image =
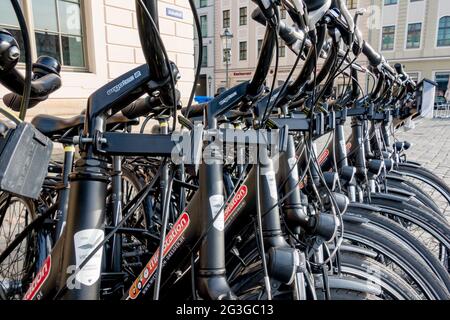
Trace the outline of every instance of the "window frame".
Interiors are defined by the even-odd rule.
[[[198,18],[200,19],[200,24],[202,35],[202,37],[209,37],[208,19],[208,15],[204,14],[206,15],[202,15]],[[206,23],[204,26],[202,20],[204,18]],[[206,32],[203,32],[204,30],[203,31],[204,27]]]
[[[380,47],[380,51],[393,51],[395,50],[396,34],[396,26],[394,25],[390,25],[388,26],[383,26],[381,29],[381,34],[380,41],[381,39]],[[386,49],[383,48],[384,29],[384,28],[393,28],[393,37],[392,48]]]
[[[208,0],[199,0],[199,8],[203,8],[208,7]]]
[[[231,26],[231,13],[230,9],[227,9],[222,11],[222,27],[223,29],[230,28]],[[228,16],[229,17],[225,18],[225,13],[229,14],[228,15]],[[225,22],[227,18],[227,24],[225,24],[225,23]]]
[[[248,24],[248,8],[246,7],[240,7],[239,10],[239,26],[247,26]],[[245,10],[245,15],[242,15],[242,10]],[[245,21],[244,19],[245,17]]]
[[[421,49],[422,45],[422,41],[423,23],[421,22],[411,22],[413,23],[408,23],[406,29],[405,48],[407,50],[416,50]],[[410,33],[409,27],[413,25],[420,25],[419,38],[419,44],[417,47],[413,46],[411,47],[407,45],[409,45],[409,41],[408,40]]]
[[[398,5],[398,0],[383,0],[383,5],[385,6]],[[389,3],[385,3],[388,1],[389,1]],[[393,2],[394,1],[396,2]]]
[[[448,25],[444,30],[448,29],[447,33],[448,32],[450,35],[450,15],[444,15],[446,16],[441,16],[437,21],[437,27],[436,40],[435,44],[437,49],[447,48],[450,47],[450,42],[450,38],[446,39],[449,43],[448,45],[439,45],[439,33],[441,29],[440,24],[441,24],[441,20],[445,18],[448,19],[447,22]]]
[[[239,41],[239,61],[247,61],[248,59],[248,42],[246,41]],[[241,45],[244,44],[245,44],[245,51],[243,49]],[[242,54],[244,53],[245,52],[245,58],[243,58]]]
[[[358,0],[346,0],[346,4],[348,9],[351,10],[357,9],[358,4]]]
[[[438,83],[437,78],[438,75],[441,74],[445,75],[449,75],[449,82],[450,80],[450,70],[445,70],[446,69],[442,70],[433,70],[433,78],[436,83]],[[439,85],[436,90],[437,92],[439,89]],[[445,96],[445,91],[444,94]]]
[[[202,54],[201,67],[204,68],[208,67],[209,66],[208,52],[208,47],[207,45],[203,45],[202,48]]]
[[[47,33],[58,36],[58,41],[61,56],[57,58],[61,65],[61,72],[69,72],[90,73],[90,59],[88,49],[87,50],[88,44],[87,26],[86,17],[86,1],[80,0],[79,4],[80,8],[80,17],[81,35],[83,52],[84,66],[81,67],[75,66],[64,65],[62,60],[64,59],[63,55],[62,36],[75,36],[61,32],[61,30],[58,4],[56,4],[56,8],[58,16],[56,17],[58,30],[57,32],[47,32]],[[43,33],[45,30],[36,29],[34,21],[33,7],[32,0],[21,0],[23,7],[23,13],[29,30],[32,54],[32,60],[36,61],[38,57],[38,53],[36,39],[36,33],[39,32]],[[16,30],[21,30],[16,26],[1,24],[1,27],[4,27]],[[17,64],[19,68],[24,68],[25,64],[21,62]],[[67,1],[71,3],[75,2]]]

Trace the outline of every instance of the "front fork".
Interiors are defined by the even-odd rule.
[[[224,191],[222,146],[210,142],[207,148],[207,157],[200,166],[199,176],[201,188],[201,201],[202,205],[200,214],[201,216],[201,225],[200,230],[206,230],[206,236],[202,242],[199,253],[199,264],[197,272],[197,289],[200,297],[206,300],[229,300],[236,299],[230,288],[226,277],[225,258],[225,227],[224,206],[225,202]],[[209,125],[213,130],[218,127],[215,119],[210,119]]]
[[[269,155],[267,148],[265,146],[260,148],[260,155],[263,160],[260,166],[260,175],[259,179],[260,185],[260,191],[259,198],[261,202],[260,208],[262,216],[262,228],[264,240],[264,252],[268,252],[268,269],[270,277],[273,279],[289,285],[293,288],[294,299],[299,300],[306,300],[305,283],[306,260],[303,253],[288,244],[282,232],[278,188],[277,177],[274,165],[276,163]],[[307,221],[307,217],[304,210],[300,190],[298,187],[299,181],[294,138],[291,134],[288,138],[288,144],[287,149],[278,162],[280,165],[280,176],[286,178],[286,183],[284,187],[284,191],[290,194],[284,203],[288,218],[300,223],[300,225],[306,225]]]
[[[67,223],[62,235],[56,244],[51,254],[45,261],[43,266],[32,283],[24,298],[26,300],[54,299],[71,300],[100,300],[101,277],[103,254],[103,247],[99,248],[90,260],[85,260],[101,243],[104,239],[105,233],[104,229],[105,217],[105,201],[107,193],[108,178],[107,171],[107,162],[102,159],[96,159],[85,155],[78,161],[70,178],[70,192],[67,215]],[[80,268],[82,263],[84,267]]]

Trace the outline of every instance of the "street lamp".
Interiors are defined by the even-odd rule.
[[[221,36],[224,55],[224,61],[226,64],[226,86],[228,90],[229,84],[229,65],[231,58],[231,48],[233,35],[230,30],[226,28]]]

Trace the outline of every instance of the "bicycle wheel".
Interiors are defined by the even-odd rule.
[[[407,180],[399,180],[389,176],[386,179],[387,189],[388,194],[392,190],[398,189],[403,190],[410,193],[414,195],[414,198],[418,200],[422,206],[424,206],[432,210],[443,217],[443,212],[431,197],[425,193],[417,186],[413,183]]]
[[[385,214],[405,227],[431,251],[441,262],[444,267],[448,270],[448,260],[450,249],[450,228],[446,222],[441,218],[436,216],[434,212],[421,207],[420,208],[398,199],[386,197],[382,194],[373,194],[370,203],[382,209]]]
[[[383,212],[375,212],[361,208],[350,207],[347,214],[359,216],[369,220],[368,223],[373,225],[394,235],[398,238],[412,250],[416,252],[425,262],[429,268],[431,268],[438,278],[444,283],[448,290],[450,290],[450,276],[439,260],[424,244],[405,228],[391,220],[383,216]]]
[[[256,247],[254,237],[247,237],[248,241],[239,249],[239,257],[234,254],[227,259],[228,280],[233,291],[237,295],[240,300],[266,300],[267,297],[265,289],[264,274],[259,251]],[[342,275],[335,275],[329,274],[330,299],[335,300],[378,300],[382,299],[381,291],[377,283],[367,281],[363,281],[352,276]],[[292,287],[271,279],[271,286],[272,296],[274,300],[292,300],[294,296]],[[306,289],[308,298],[313,300],[313,296],[321,300],[325,300],[322,281],[315,281],[313,289],[306,281]],[[370,278],[368,273],[364,279]],[[384,266],[380,268],[386,270]],[[403,290],[407,291],[406,286]]]
[[[435,274],[426,264],[420,256],[396,237],[392,234],[375,226],[360,218],[353,217],[351,222],[348,217],[345,222],[345,226],[344,239],[350,244],[360,246],[372,250],[378,254],[377,260],[390,268],[408,282],[422,297],[433,300],[449,299],[450,295],[446,288]]]
[[[399,163],[397,169],[395,170],[417,183],[420,187],[437,201],[440,208],[445,214],[446,219],[450,221],[450,188],[442,179],[426,168],[411,164],[405,163]]]
[[[419,294],[403,279],[397,274],[382,264],[369,257],[357,253],[341,251],[340,258],[340,272],[346,276],[350,276],[379,285],[382,289],[382,293],[379,297],[385,300],[420,300],[421,298]]]
[[[37,262],[36,258],[38,253],[38,233],[34,231],[27,234],[25,238],[17,245],[0,265],[0,286],[3,292],[2,296],[9,300],[20,299],[28,288],[28,284],[30,283],[37,268],[36,264]],[[33,202],[25,198],[3,193],[0,197],[0,254],[4,252],[8,247],[25,228],[33,221],[36,216]]]

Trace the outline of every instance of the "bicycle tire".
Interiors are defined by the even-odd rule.
[[[345,228],[344,239],[357,244],[370,248],[388,258],[392,261],[406,274],[412,279],[426,298],[433,300],[446,300],[450,299],[450,294],[442,283],[434,273],[418,255],[396,237],[390,233],[383,230],[362,220],[356,221],[345,223]]]
[[[400,239],[403,243],[407,245],[420,256],[445,285],[450,292],[450,276],[447,271],[436,256],[433,255],[426,246],[406,229],[394,221],[383,216],[381,212],[370,212],[367,210],[363,210],[360,208],[350,208],[348,214],[356,214],[369,220],[369,223],[374,225],[388,232],[393,234]]]
[[[369,257],[357,253],[349,252],[341,252],[340,257],[340,271],[345,275],[353,276],[363,280],[374,282],[381,287],[386,294],[390,296],[392,300],[420,300],[420,297],[412,287],[396,273],[387,268],[382,264]]]

